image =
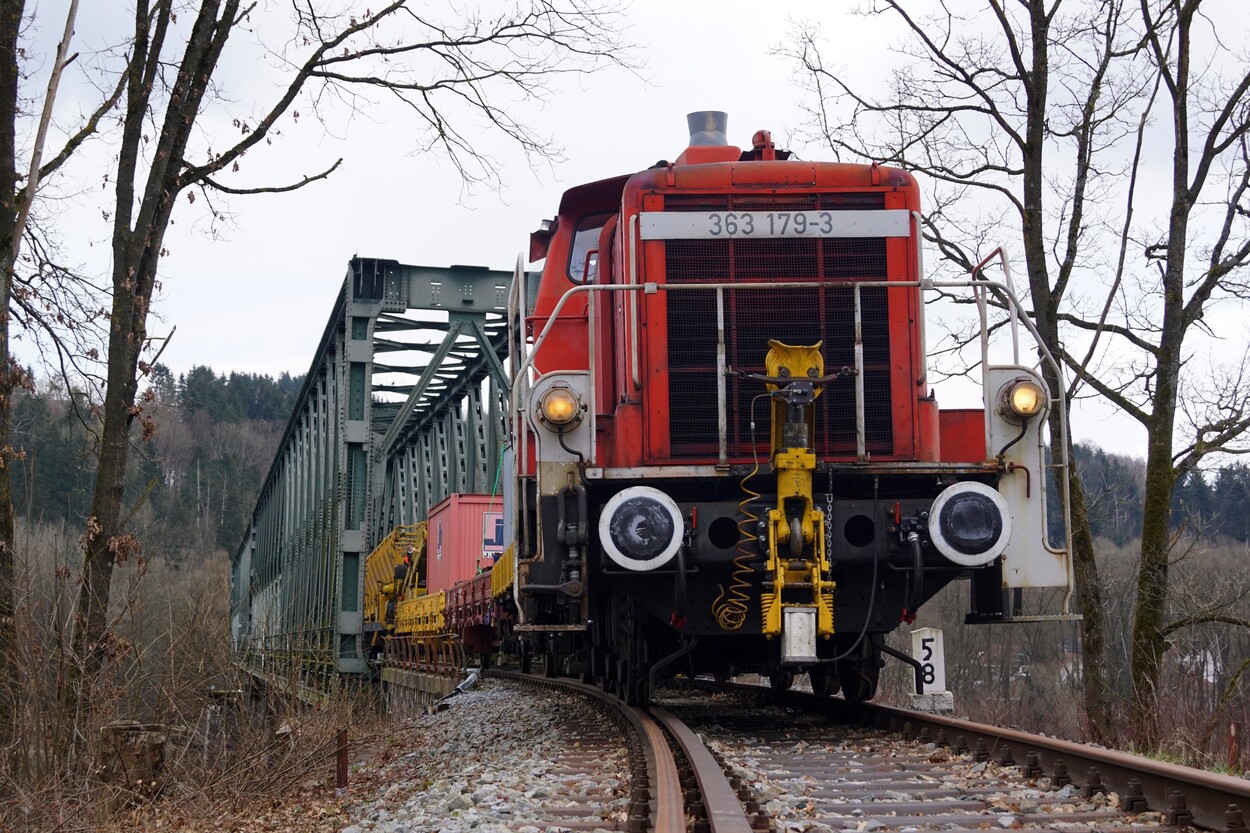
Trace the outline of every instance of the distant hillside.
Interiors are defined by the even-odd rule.
[[[144,407],[152,417],[156,432],[145,439],[137,427],[134,440],[139,452],[128,481],[127,498],[135,507],[134,522],[146,548],[176,556],[199,547],[222,548],[232,552],[241,540],[262,481],[267,472],[304,380],[300,377],[215,372],[202,365],[177,378],[159,364],[150,376],[150,397]],[[95,412],[84,399],[52,386],[34,394],[22,394],[15,402],[14,441],[26,454],[15,468],[15,502],[20,512],[37,520],[65,522],[81,528],[88,513],[92,486]],[[1108,453],[1091,444],[1079,444],[1075,454],[1089,500],[1094,535],[1122,545],[1139,536],[1145,464],[1139,459]],[[1250,542],[1250,470],[1245,463],[1233,463],[1204,475],[1195,472],[1178,483],[1174,498],[1174,523],[1194,532]],[[1050,492],[1052,513],[1058,505],[1053,485]]]
[[[208,367],[196,367],[176,379],[168,369],[157,364],[151,375],[144,415],[151,416],[155,431],[147,438],[136,425],[134,465],[127,482],[127,500],[134,508],[133,523],[146,550],[176,557],[204,547],[232,550],[239,544],[259,490],[301,388],[303,377],[231,373],[218,375]],[[14,477],[14,500],[19,512],[39,520],[82,526],[89,511],[93,481],[96,414],[85,398],[52,386],[34,394],[24,394],[15,402],[14,441],[25,453]]]
[[[1138,537],[1141,528],[1145,470],[1144,460],[1123,455],[1108,453],[1095,445],[1082,443],[1075,447],[1075,459],[1087,496],[1094,535],[1122,545]],[[1250,496],[1250,470],[1245,463],[1233,463],[1204,475],[1199,472],[1191,473],[1177,484],[1173,497],[1173,525],[1192,533],[1223,537],[1242,542],[1250,540],[1250,514],[1244,509]],[[1051,509],[1057,506],[1053,484],[1050,491]]]

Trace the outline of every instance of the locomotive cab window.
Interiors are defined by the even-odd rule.
[[[600,232],[613,213],[601,213],[585,216],[579,220],[574,233],[568,269],[569,279],[577,283],[585,283],[594,281],[598,273],[597,263],[599,255],[591,252],[597,249]]]

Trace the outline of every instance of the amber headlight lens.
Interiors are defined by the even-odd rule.
[[[1008,392],[1007,403],[1013,413],[1019,417],[1026,419],[1036,416],[1043,408],[1045,401],[1045,396],[1040,386],[1032,380],[1022,380],[1015,383]]]
[[[568,388],[560,387],[553,387],[544,394],[540,402],[541,415],[546,422],[555,426],[565,426],[572,422],[580,416],[580,402],[576,394]]]

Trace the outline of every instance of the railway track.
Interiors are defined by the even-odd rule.
[[[1194,826],[1234,833],[1246,831],[1242,808],[1250,808],[1250,781],[1006,729],[874,705],[856,705],[803,693],[693,681],[661,695],[659,709],[676,717],[701,736],[730,779],[756,830],[830,831],[845,830],[913,833],[921,830],[1152,831]]]
[[[686,829],[682,786],[676,760],[660,726],[642,710],[627,706],[596,688],[565,679],[553,679],[492,668],[488,676],[532,689],[572,692],[588,702],[585,710],[569,716],[571,733],[563,747],[568,751],[559,764],[562,777],[574,780],[606,778],[623,780],[622,794],[630,797],[625,811],[594,819],[589,818],[595,808],[580,795],[569,795],[559,789],[562,779],[552,782],[542,813],[529,813],[517,823],[531,822],[543,830],[620,830],[629,833],[683,833]]]
[[[627,706],[595,687],[563,679],[552,679],[492,669],[488,675],[533,688],[551,688],[578,693],[595,704],[594,713],[612,715],[619,731],[617,743],[628,747],[629,806],[625,818],[612,818],[598,824],[559,818],[558,811],[544,818],[548,830],[609,829],[637,833],[750,833],[752,828],[721,765],[684,723],[662,709],[645,710]],[[602,747],[577,756],[578,767],[596,767],[612,750]],[[574,777],[594,777],[590,772],[574,772]],[[585,749],[579,739],[574,748]]]
[[[594,686],[492,670],[493,675],[525,686],[558,688],[578,694],[596,704],[571,722],[567,756],[558,762],[550,794],[553,804],[533,818],[541,830],[623,830],[629,833],[763,833],[895,832],[1014,830],[1065,833],[1151,833],[1193,826],[1230,833],[1247,833],[1241,808],[1250,807],[1250,782],[1115,752],[948,718],[758,687],[691,681],[662,690],[649,711],[624,706]],[[572,802],[557,789],[562,777],[577,783],[609,774],[620,780],[628,760],[628,811],[608,816],[594,810],[583,794]],[[612,715],[610,733],[601,715]]]

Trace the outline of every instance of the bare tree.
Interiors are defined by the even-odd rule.
[[[0,446],[8,446],[11,433],[11,410],[12,385],[9,380],[8,321],[7,311],[12,261],[16,246],[17,206],[14,196],[17,185],[16,118],[18,103],[18,39],[23,16],[23,0],[15,0],[0,7],[0,263],[6,267],[0,278]],[[0,748],[6,747],[11,736],[14,710],[14,642],[15,638],[14,597],[15,562],[14,555],[14,519],[9,459],[0,454]]]
[[[1240,270],[1247,259],[1246,140],[1250,76],[1223,77],[1221,68],[1237,63],[1212,22],[1205,24],[1202,57],[1195,58],[1194,31],[1202,0],[1115,0],[942,3],[942,13],[920,20],[903,0],[883,0],[873,8],[902,22],[908,61],[893,77],[889,94],[871,97],[823,65],[812,30],[800,31],[788,54],[802,63],[817,97],[812,116],[822,135],[835,150],[903,165],[931,177],[939,191],[925,230],[947,260],[962,270],[974,264],[973,250],[987,236],[986,205],[1006,207],[1004,226],[1020,236],[1035,319],[1047,347],[1071,369],[1070,398],[1095,392],[1140,421],[1148,436],[1145,506],[1133,635],[1131,732],[1137,742],[1152,746],[1158,737],[1152,706],[1167,632],[1200,623],[1189,615],[1169,624],[1166,613],[1171,493],[1176,479],[1213,451],[1235,451],[1250,422],[1245,386],[1236,373],[1212,388],[1187,371],[1203,316],[1218,299],[1245,296]],[[1071,479],[1077,581],[1083,615],[1085,701],[1092,733],[1104,740],[1113,724],[1101,657],[1106,644],[1100,586],[1081,483]],[[1148,152],[1159,140],[1152,120],[1158,107],[1166,108],[1173,153],[1170,210],[1162,217],[1141,196]],[[1175,414],[1185,388],[1190,412],[1187,439],[1180,439]],[[1214,232],[1202,241],[1189,220],[1200,211]],[[1186,268],[1186,252],[1202,251],[1205,264]],[[1200,80],[1189,69],[1195,59],[1205,68]]]
[[[44,313],[51,312],[52,318],[71,323],[88,320],[72,312],[81,299],[77,291],[44,293],[49,284],[37,275],[51,264],[49,238],[32,218],[41,179],[57,171],[96,130],[102,117],[115,105],[120,89],[112,91],[46,163],[44,158],[55,99],[64,69],[77,57],[69,53],[78,6],[77,0],[70,1],[61,38],[52,62],[36,129],[28,141],[29,159],[24,177],[18,167],[19,122],[23,116],[20,86],[25,61],[21,38],[24,15],[24,0],[16,0],[0,10],[0,682],[0,747],[9,739],[10,713],[15,676],[10,673],[14,644],[14,510],[12,502],[11,468],[22,452],[12,441],[12,408],[14,392],[34,382],[11,354],[12,326],[15,314],[21,328],[40,318],[41,328],[59,345],[61,328],[45,318]],[[23,262],[33,265],[34,278],[18,266]],[[27,253],[22,253],[22,243],[27,242]],[[27,321],[20,320],[24,309]]]
[[[933,206],[925,219],[925,236],[957,270],[966,275],[977,264],[978,253],[1002,226],[1020,235],[1034,317],[1046,348],[1061,355],[1060,314],[1075,270],[1088,256],[1087,199],[1115,168],[1102,160],[1120,150],[1129,105],[1142,91],[1118,65],[1136,55],[1135,38],[1124,32],[1122,2],[1088,3],[1067,16],[1058,15],[1059,2],[942,3],[942,12],[921,19],[904,0],[882,0],[871,13],[892,15],[902,23],[904,64],[889,78],[890,92],[879,97],[857,87],[823,62],[815,27],[800,28],[786,54],[802,67],[814,96],[811,115],[819,135],[836,153],[883,161],[917,171],[933,182]],[[1102,658],[1106,647],[1102,597],[1083,489],[1074,467],[1068,468],[1075,569],[1083,623],[1085,706],[1090,730],[1104,742],[1113,724]],[[1051,437],[1060,437],[1058,408],[1051,411]],[[1042,364],[1052,391],[1065,386]]]
[[[99,667],[113,567],[139,546],[126,527],[123,488],[132,424],[145,418],[138,385],[151,360],[148,315],[164,249],[162,244],[179,196],[288,192],[330,175],[339,162],[295,182],[246,188],[229,183],[246,154],[262,151],[285,119],[297,119],[301,103],[328,119],[327,103],[335,99],[360,108],[362,95],[376,93],[398,100],[424,129],[422,150],[440,150],[467,180],[492,182],[494,168],[475,146],[463,121],[481,120],[539,158],[557,152],[495,100],[542,97],[553,74],[585,71],[624,59],[615,32],[617,12],[578,0],[531,0],[491,18],[473,13],[448,23],[432,19],[423,5],[394,0],[373,11],[351,11],[351,3],[332,10],[309,0],[296,1],[286,48],[273,54],[286,66],[286,85],[272,102],[253,105],[258,117],[237,115],[233,144],[221,135],[198,141],[209,128],[202,116],[214,97],[228,42],[247,31],[249,17],[260,12],[238,0],[200,0],[189,8],[172,0],[138,0],[124,70],[125,90],[112,211],[112,311],[98,473],[86,543],[85,573],[77,607],[74,646],[89,676]],[[80,686],[67,686],[71,696],[81,697]]]
[[[1132,649],[1133,698],[1131,715],[1136,739],[1151,746],[1158,741],[1157,683],[1168,636],[1180,624],[1167,622],[1168,573],[1171,545],[1171,497],[1176,481],[1212,452],[1247,453],[1245,435],[1250,426],[1250,393],[1243,380],[1244,367],[1223,381],[1188,423],[1188,436],[1178,436],[1178,405],[1184,386],[1202,387],[1186,370],[1204,316],[1220,298],[1247,298],[1245,270],[1250,255],[1250,75],[1244,55],[1234,55],[1221,43],[1219,30],[1202,14],[1202,0],[1140,0],[1140,11],[1151,58],[1165,93],[1163,97],[1172,158],[1168,212],[1159,227],[1142,233],[1145,264],[1158,274],[1149,288],[1156,314],[1144,332],[1117,328],[1109,333],[1138,350],[1142,357],[1139,371],[1117,385],[1089,375],[1090,384],[1140,422],[1147,430],[1146,488]],[[1186,617],[1184,627],[1218,620],[1218,611],[1207,617]],[[1231,77],[1220,71],[1227,62],[1235,68]]]

